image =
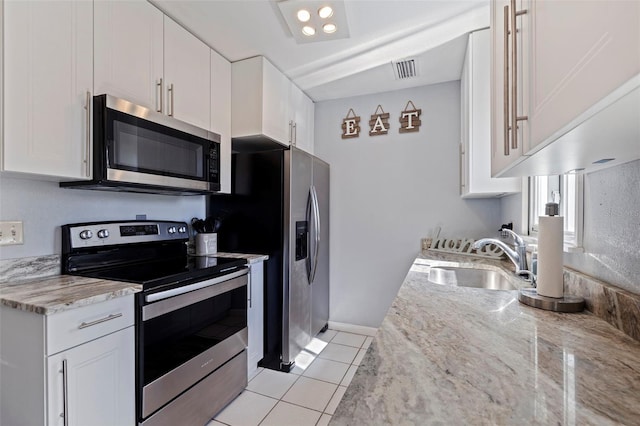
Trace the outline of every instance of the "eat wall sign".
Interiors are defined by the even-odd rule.
[[[399,123],[400,121],[399,133],[403,133],[418,132],[421,124],[420,116],[422,111],[416,108],[412,101],[409,100],[404,110],[400,112]],[[389,120],[390,114],[385,112],[379,104],[369,120],[369,136],[387,135],[390,127]],[[342,139],[355,138],[359,137],[360,131],[360,117],[356,115],[353,109],[349,109],[347,115],[342,121]]]

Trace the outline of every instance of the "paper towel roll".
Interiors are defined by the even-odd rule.
[[[563,281],[563,216],[539,216],[538,244],[537,283],[537,293],[542,296],[557,298],[562,298],[564,294]]]

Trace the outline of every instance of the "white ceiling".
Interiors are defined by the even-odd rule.
[[[488,0],[344,0],[350,34],[350,38],[313,43],[297,44],[283,19],[275,0],[150,0],[158,7],[181,24],[222,55],[232,62],[259,55],[266,57],[314,100],[319,101],[414,87],[459,79],[466,46],[466,33],[489,25],[489,11]],[[418,64],[418,76],[404,80],[395,80],[391,61],[414,57]]]

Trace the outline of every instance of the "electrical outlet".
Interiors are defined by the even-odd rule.
[[[0,246],[5,245],[18,245],[23,244],[23,221],[2,221],[0,224]]]

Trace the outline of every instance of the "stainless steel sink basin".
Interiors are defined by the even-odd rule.
[[[517,290],[517,287],[510,282],[509,278],[497,271],[491,270],[467,268],[447,267],[431,267],[429,274],[429,281],[437,284],[499,290]]]

